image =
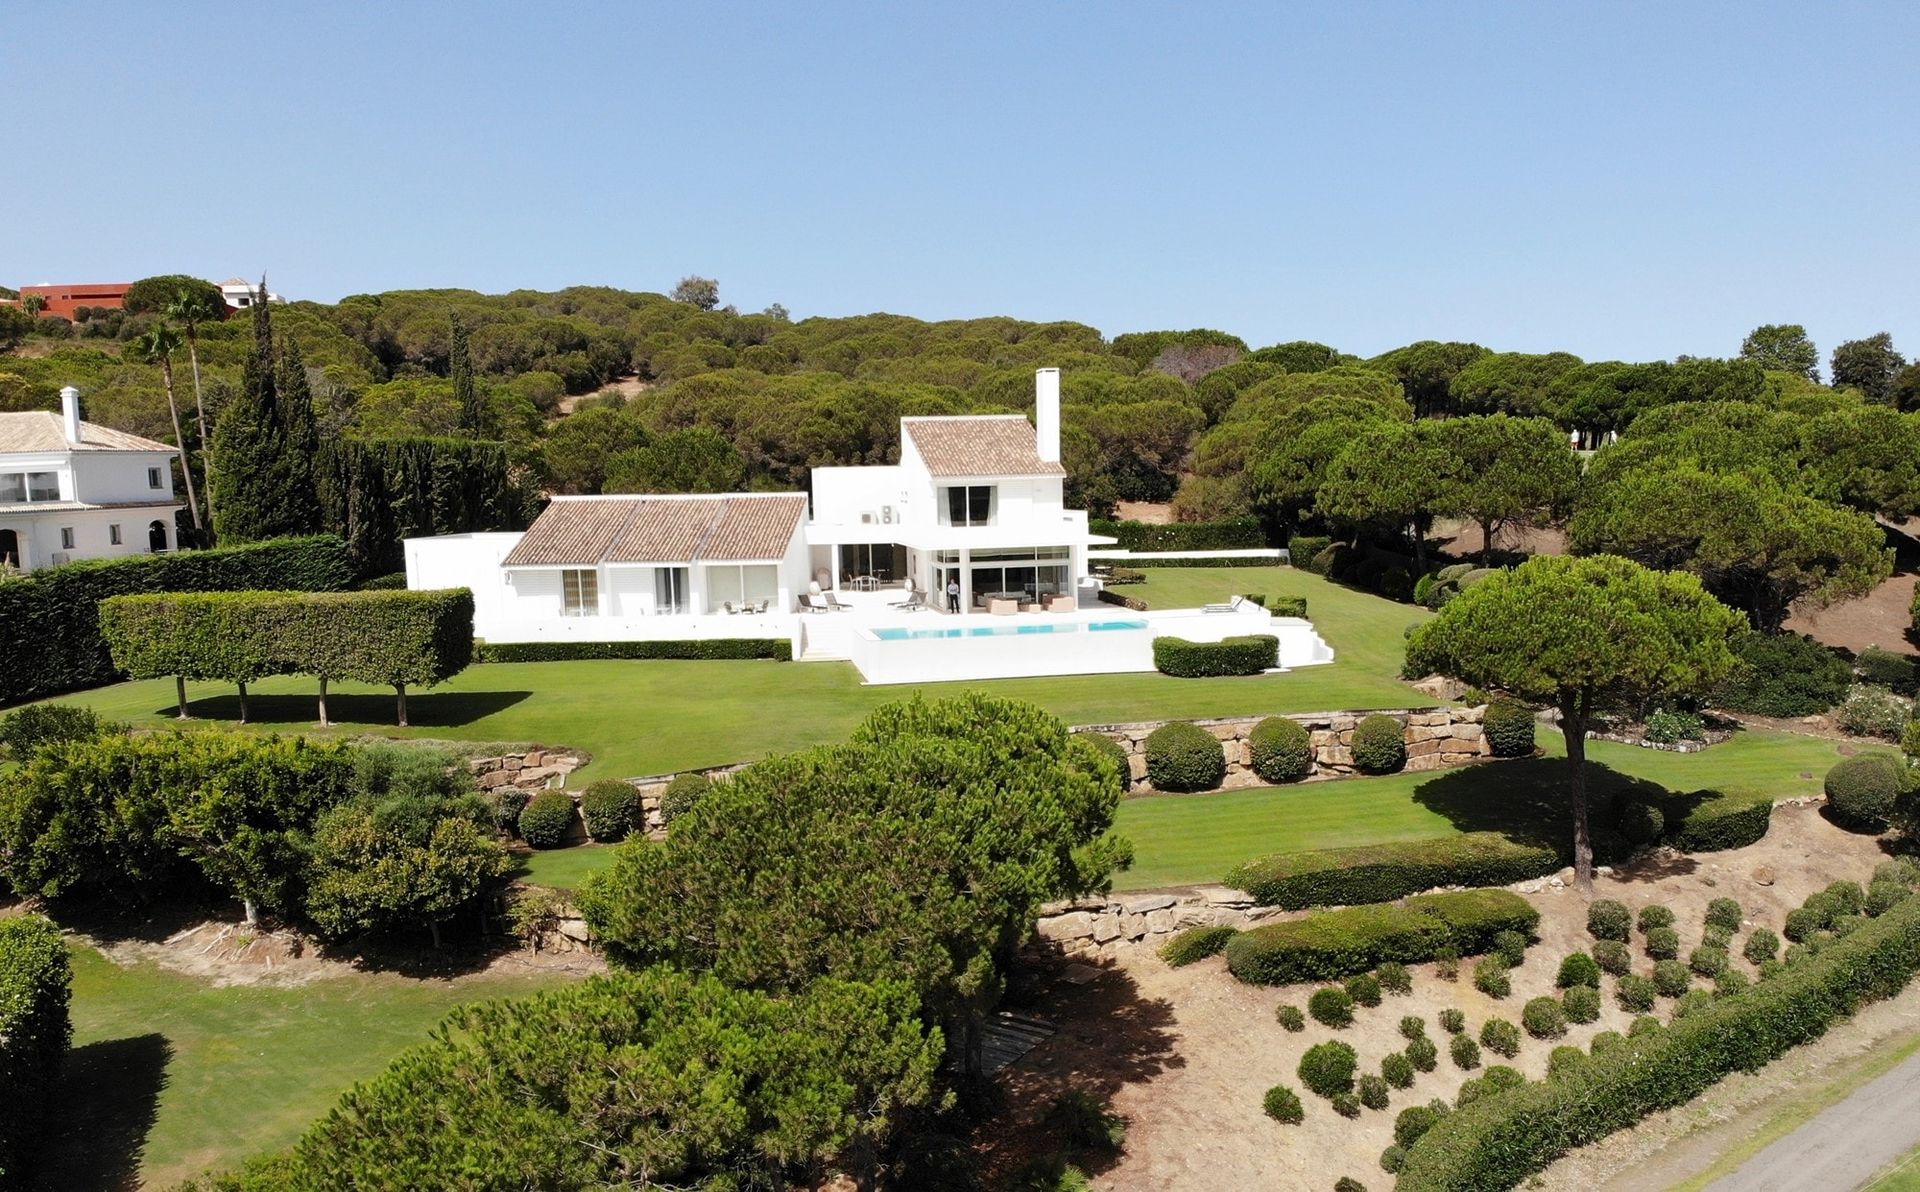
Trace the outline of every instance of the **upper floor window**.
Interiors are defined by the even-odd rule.
[[[147,470],[147,475],[149,487],[153,489],[159,489],[163,487],[162,474],[162,469],[158,467],[149,467]]]
[[[119,546],[123,544],[122,528],[120,524],[109,524],[109,540],[111,545]]]
[[[71,527],[62,527],[59,532],[60,536],[61,548],[68,551],[75,549],[75,530]]]
[[[60,499],[59,478],[57,472],[41,472],[15,473],[0,473],[0,505],[44,501],[56,501]]]
[[[588,616],[597,615],[599,611],[597,584],[597,571],[590,569],[570,569],[562,571],[563,598],[563,616]]]
[[[995,488],[990,485],[975,486],[949,486],[945,488],[944,523],[956,526],[984,526],[993,524]]]

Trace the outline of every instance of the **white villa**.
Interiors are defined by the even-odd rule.
[[[1273,633],[1281,639],[1277,667],[1331,661],[1332,653],[1304,619],[1273,617],[1256,605],[1225,601],[1209,610],[1134,612],[1101,601],[1087,560],[1088,547],[1112,543],[1089,532],[1086,512],[1064,507],[1058,369],[1041,369],[1036,376],[1036,427],[1020,414],[903,418],[898,465],[815,468],[811,494],[559,496],[525,533],[476,533],[407,540],[405,550],[409,588],[469,587],[475,595],[475,635],[490,642],[786,638],[798,659],[850,659],[875,683],[1152,670],[1151,637],[1160,633],[1207,641],[1245,633]]]
[[[62,412],[0,413],[0,563],[28,572],[77,560],[166,551],[175,548],[175,512],[180,506],[173,495],[172,462],[178,450],[165,444],[80,420],[79,391],[70,386],[62,390]]]

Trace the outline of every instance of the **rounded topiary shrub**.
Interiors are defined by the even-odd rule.
[[[1901,793],[1904,764],[1890,754],[1870,753],[1842,759],[1829,770],[1825,778],[1824,789],[1834,821],[1854,830],[1877,832],[1883,829]]]
[[[1326,987],[1315,991],[1309,998],[1308,1012],[1317,1021],[1337,1029],[1352,1024],[1354,999],[1345,990],[1334,987]]]
[[[1289,1004],[1281,1004],[1276,1011],[1276,1021],[1287,1031],[1296,1033],[1305,1029],[1305,1019],[1301,1010],[1296,1006]]]
[[[1479,1067],[1481,1060],[1480,1047],[1470,1035],[1462,1033],[1453,1036],[1449,1045],[1450,1055],[1455,1065],[1462,1070],[1472,1070]]]
[[[1438,1015],[1438,1021],[1443,1029],[1450,1034],[1458,1034],[1465,1030],[1465,1016],[1461,1010],[1449,1007],[1440,1011]]]
[[[1488,1050],[1504,1057],[1511,1057],[1517,1054],[1521,1041],[1520,1031],[1514,1024],[1503,1019],[1493,1018],[1484,1023],[1479,1034],[1479,1043]]]
[[[621,840],[631,831],[638,808],[637,794],[631,785],[620,780],[610,779],[593,782],[581,794],[579,804],[581,816],[589,836],[597,842],[610,843]]]
[[[1708,926],[1703,933],[1702,943],[1708,946],[1720,948],[1724,950],[1731,944],[1732,932],[1725,928],[1717,926]]]
[[[1395,772],[1404,767],[1407,757],[1403,725],[1392,716],[1376,713],[1363,718],[1353,731],[1351,747],[1355,768],[1367,774],[1385,774]]]
[[[1256,775],[1266,782],[1276,784],[1297,782],[1308,776],[1313,767],[1314,755],[1309,731],[1295,721],[1281,717],[1268,717],[1254,726],[1248,737],[1250,761]]]
[[[1549,1055],[1547,1069],[1547,1079],[1554,1079],[1588,1062],[1588,1054],[1576,1046],[1568,1044],[1563,1044],[1552,1049]]]
[[[1718,976],[1727,967],[1727,952],[1722,948],[1704,944],[1691,951],[1688,961],[1688,966],[1694,973],[1710,978]]]
[[[1561,962],[1556,977],[1556,987],[1565,989],[1576,986],[1587,986],[1598,987],[1601,979],[1601,967],[1594,957],[1584,952],[1576,952],[1568,955]]]
[[[520,814],[531,797],[525,790],[510,786],[501,786],[487,793],[486,800],[496,825],[502,831],[516,833]]]
[[[1491,997],[1503,998],[1511,994],[1510,966],[1499,956],[1488,956],[1477,961],[1474,968],[1473,981],[1475,988]]]
[[[1396,1143],[1391,1144],[1382,1151],[1379,1162],[1383,1170],[1390,1174],[1396,1174],[1402,1170],[1406,1159],[1405,1148]]]
[[[1602,1056],[1619,1050],[1625,1046],[1627,1041],[1626,1037],[1617,1031],[1604,1030],[1595,1034],[1589,1044],[1589,1055],[1596,1057]]]
[[[1335,1093],[1329,1100],[1331,1108],[1341,1116],[1351,1119],[1360,1117],[1361,1104],[1358,1098],[1351,1092]]]
[[[1740,904],[1732,898],[1720,897],[1710,901],[1705,914],[1705,924],[1711,928],[1719,928],[1727,932],[1734,932],[1740,928],[1744,913]]]
[[[1662,997],[1679,997],[1691,988],[1691,975],[1687,967],[1676,960],[1661,960],[1654,965],[1652,980],[1656,990]]]
[[[1627,1037],[1633,1039],[1661,1032],[1664,1028],[1664,1024],[1656,1017],[1650,1014],[1644,1014],[1635,1018],[1628,1028]]]
[[[1677,957],[1680,943],[1677,931],[1671,927],[1656,927],[1647,932],[1645,940],[1645,948],[1649,957],[1658,960],[1671,960]]]
[[[1122,789],[1127,789],[1131,783],[1131,776],[1128,749],[1103,733],[1093,732],[1074,733],[1074,740],[1084,742],[1085,746],[1116,765]]]
[[[1394,1127],[1394,1141],[1403,1148],[1410,1147],[1429,1131],[1440,1119],[1440,1113],[1432,1106],[1413,1106],[1401,1111],[1396,1117]]]
[[[575,804],[573,798],[564,792],[550,790],[537,793],[522,810],[518,818],[519,835],[531,846],[537,849],[548,849],[562,846],[568,837],[575,815]]]
[[[1409,1058],[1401,1053],[1392,1053],[1383,1058],[1381,1065],[1381,1076],[1392,1088],[1405,1089],[1411,1086],[1415,1077],[1415,1070]]]
[[[1703,989],[1690,989],[1676,1000],[1671,1016],[1672,1020],[1678,1020],[1691,1014],[1696,1013],[1712,1005],[1715,997],[1713,992]]]
[[[1564,1009],[1559,1001],[1551,997],[1542,996],[1531,999],[1523,1007],[1522,1022],[1528,1034],[1538,1038],[1556,1038],[1565,1034],[1567,1027],[1567,1017]]]
[[[1494,935],[1492,953],[1511,967],[1516,967],[1524,963],[1527,948],[1530,942],[1528,937],[1519,931],[1503,930]]]
[[[1885,913],[1899,903],[1914,896],[1912,891],[1901,883],[1885,880],[1875,880],[1868,886],[1866,902],[1863,909],[1867,915],[1877,917]]]
[[[1378,978],[1370,974],[1361,974],[1348,979],[1343,986],[1355,1004],[1366,1007],[1378,1007],[1382,1000],[1382,988]]]
[[[1748,961],[1756,966],[1778,957],[1780,942],[1778,935],[1768,927],[1757,927],[1748,937],[1743,946],[1743,954]]]
[[[1218,787],[1225,775],[1226,765],[1223,744],[1208,731],[1190,723],[1174,722],[1162,726],[1151,733],[1144,743],[1148,780],[1158,790],[1176,792],[1208,790]]]
[[[1531,756],[1535,749],[1535,719],[1531,710],[1516,702],[1508,700],[1497,700],[1487,706],[1483,719],[1483,729],[1493,756],[1507,758]]]
[[[1625,904],[1613,899],[1597,899],[1590,905],[1587,918],[1588,932],[1597,939],[1624,941],[1629,939],[1632,916]]]
[[[660,812],[663,823],[670,824],[693,807],[711,788],[711,782],[706,776],[694,773],[684,773],[676,776],[668,785],[661,797]]]
[[[1631,970],[1632,960],[1631,951],[1627,944],[1618,941],[1598,940],[1592,950],[1592,956],[1597,966],[1605,972],[1617,976],[1625,974]]]
[[[1741,992],[1750,987],[1751,979],[1742,971],[1733,967],[1727,967],[1715,976],[1715,993],[1725,996]]]
[[[1375,972],[1375,976],[1384,992],[1396,995],[1405,995],[1410,993],[1412,988],[1411,973],[1404,964],[1394,961],[1388,961],[1380,965]]]
[[[1621,1009],[1633,1013],[1644,1013],[1653,1007],[1657,990],[1651,978],[1635,974],[1629,974],[1618,979],[1615,989],[1616,1000]]]
[[[1303,1120],[1304,1110],[1298,1094],[1288,1086],[1278,1084],[1267,1091],[1263,1099],[1263,1109],[1268,1117],[1284,1124],[1298,1124]]]
[[[1579,985],[1567,989],[1560,1000],[1567,1020],[1572,1023],[1582,1024],[1591,1023],[1598,1018],[1601,1006],[1599,990],[1594,986]]]
[[[1218,954],[1240,932],[1231,926],[1215,925],[1191,928],[1176,934],[1160,947],[1158,954],[1171,967],[1181,967]]]
[[[1362,1105],[1369,1109],[1380,1110],[1387,1108],[1390,1101],[1389,1086],[1380,1075],[1366,1074],[1358,1078],[1358,1095]]]
[[[1335,1182],[1333,1192],[1368,1192],[1366,1186],[1360,1181],[1348,1176],[1342,1176]]]
[[[1433,1072],[1437,1066],[1438,1049],[1435,1043],[1430,1039],[1423,1037],[1409,1041],[1403,1052],[1415,1069],[1421,1072]]]
[[[1646,845],[1659,841],[1665,833],[1665,815],[1657,806],[1641,801],[1635,801],[1627,804],[1622,810],[1619,821],[1619,831],[1631,844]]]
[[[1865,892],[1859,883],[1849,880],[1840,880],[1829,884],[1821,893],[1834,906],[1834,918],[1862,913],[1865,903]]]
[[[1306,1088],[1325,1098],[1351,1092],[1358,1055],[1352,1047],[1343,1042],[1331,1041],[1317,1044],[1309,1048],[1299,1061],[1297,1074]]]
[[[1640,909],[1637,918],[1637,926],[1643,935],[1656,928],[1672,927],[1675,922],[1675,917],[1671,909],[1661,904],[1652,904]]]

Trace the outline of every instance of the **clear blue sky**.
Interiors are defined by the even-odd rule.
[[[1307,337],[1366,354],[1420,338],[1468,338],[1505,350],[1570,349],[1590,358],[1730,354],[1756,322],[1804,322],[1821,347],[1883,329],[1920,355],[1920,4],[1319,5],[873,4],[8,4],[0,19],[0,72],[10,99],[0,170],[11,210],[0,222],[0,284],[129,279],[158,272],[258,275],[296,299],[405,287],[552,288],[580,282],[662,291],[690,271],[711,275],[742,310],[780,301],[798,316],[887,310],[932,318],[997,314],[1087,321],[1106,331],[1213,325],[1259,343]]]

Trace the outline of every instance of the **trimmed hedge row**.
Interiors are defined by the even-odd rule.
[[[0,1115],[0,1187],[25,1186],[24,1167],[40,1148],[42,1119],[72,1036],[69,1012],[71,973],[69,957],[58,928],[39,915],[23,915],[0,920],[0,1103],[7,1107]]]
[[[1765,836],[1770,826],[1772,799],[1704,790],[1684,795],[1673,795],[1661,801],[1665,822],[1665,844],[1677,850],[1690,853],[1728,850],[1753,844]]]
[[[1159,672],[1176,677],[1210,677],[1260,674],[1276,665],[1278,640],[1273,635],[1244,635],[1228,637],[1218,642],[1195,642],[1172,636],[1156,636],[1152,642],[1154,665]]]
[[[99,627],[97,608],[103,598],[136,593],[258,590],[340,591],[351,587],[355,578],[345,542],[331,535],[273,540],[229,548],[102,560],[85,560],[0,581],[0,705],[118,681],[122,676],[116,668]]]
[[[1499,886],[1549,874],[1563,865],[1561,850],[1548,846],[1513,842],[1500,832],[1475,832],[1447,838],[1317,850],[1270,856],[1245,863],[1225,876],[1225,884],[1249,892],[1258,904],[1292,909],[1389,901],[1441,886]]]
[[[1819,1037],[1833,1021],[1852,1013],[1864,1002],[1894,994],[1920,970],[1920,903],[1910,899],[1795,966],[1675,1020],[1666,1030],[1644,1034],[1544,1083],[1530,1083],[1481,1100],[1437,1123],[1409,1151],[1397,1187],[1404,1192],[1451,1192],[1465,1188],[1515,1187],[1560,1155],[1632,1125],[1651,1113],[1687,1102],[1733,1071],[1754,1071],[1798,1045]]]
[[[1539,915],[1525,899],[1507,890],[1474,890],[1418,896],[1402,903],[1355,906],[1241,932],[1226,948],[1228,967],[1235,977],[1250,984],[1290,984],[1304,981],[1336,979],[1372,969],[1386,961],[1409,963],[1431,960],[1445,948],[1466,955],[1487,950],[1501,931],[1532,932]]]
[[[1269,545],[1260,521],[1252,516],[1216,522],[1152,524],[1137,521],[1095,520],[1088,525],[1092,534],[1116,538],[1118,548],[1137,551],[1167,552],[1265,548]]]
[[[763,659],[788,660],[792,657],[791,640],[776,638],[724,638],[668,641],[474,643],[475,663],[500,663],[605,660],[718,660]]]

